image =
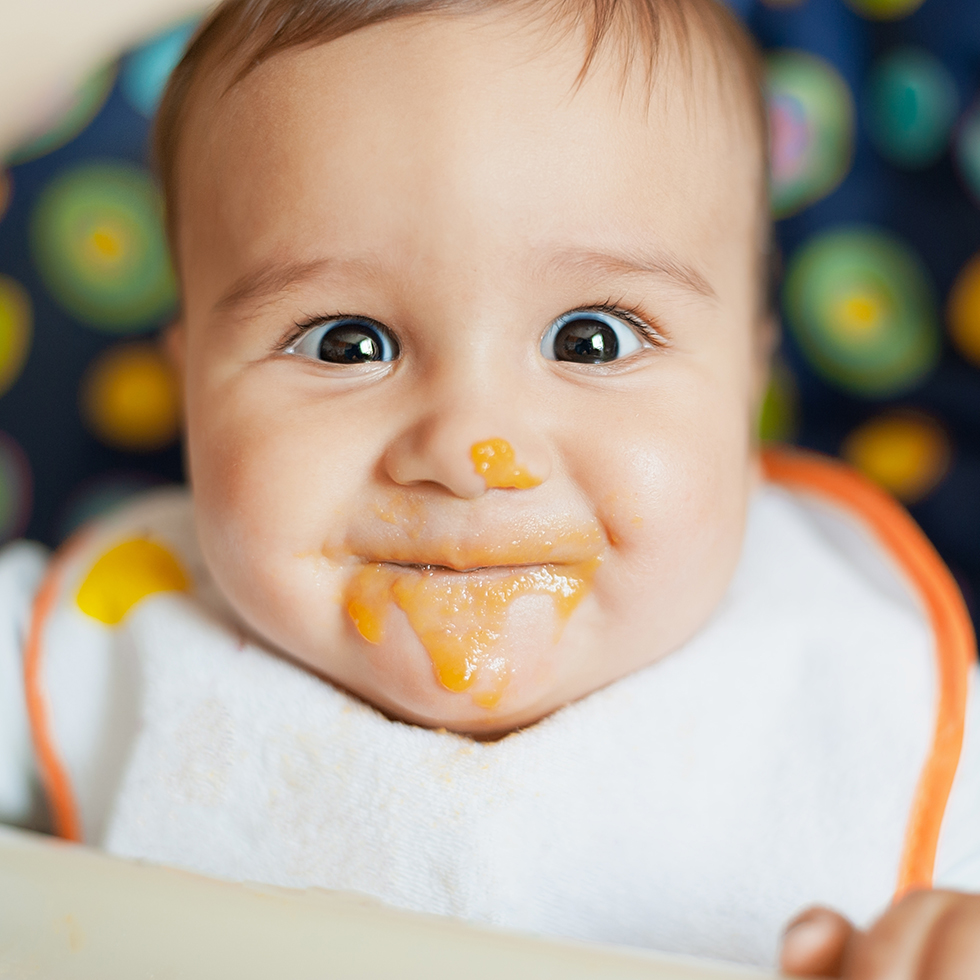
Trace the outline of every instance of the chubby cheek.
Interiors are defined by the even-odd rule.
[[[697,396],[698,384],[683,399],[677,391],[669,409],[648,413],[646,422],[636,428],[629,452],[623,452],[621,442],[593,445],[589,471],[602,473],[609,489],[604,495],[596,491],[600,518],[612,543],[611,555],[596,580],[596,599],[606,614],[610,629],[619,634],[629,670],[661,657],[685,641],[703,624],[724,593],[740,554],[747,504],[755,470],[748,402],[742,398],[715,399]]]
[[[188,395],[188,454],[194,491],[196,524],[204,557],[219,587],[242,618],[261,635],[298,656],[308,649],[312,638],[339,629],[341,587],[338,568],[321,556],[348,498],[356,492],[356,461],[337,454],[339,448],[330,444],[329,429],[288,404],[276,404],[274,388],[246,381]]]

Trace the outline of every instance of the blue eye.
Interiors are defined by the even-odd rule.
[[[322,322],[304,332],[301,337],[286,349],[286,354],[295,354],[330,363],[346,365],[393,361],[400,352],[397,342],[387,329],[372,321],[356,317],[340,317]]]
[[[581,310],[564,314],[551,324],[541,342],[541,354],[550,360],[589,364],[602,364],[611,362],[628,355],[642,348],[643,344],[634,329],[617,316],[597,310]]]

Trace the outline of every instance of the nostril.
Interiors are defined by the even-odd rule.
[[[470,454],[476,473],[484,479],[487,488],[527,489],[540,485],[542,480],[517,463],[514,450],[506,440],[499,438],[493,438],[472,444]]]
[[[454,453],[437,440],[407,438],[399,440],[385,453],[384,467],[389,477],[397,484],[404,486],[430,484],[443,488],[453,495],[463,499],[475,499],[486,492],[486,483],[473,469],[463,452],[458,447]]]

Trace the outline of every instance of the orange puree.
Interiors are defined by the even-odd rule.
[[[364,565],[353,577],[346,591],[347,611],[361,635],[375,645],[383,639],[388,610],[392,601],[405,612],[410,624],[429,655],[437,679],[448,690],[461,693],[474,685],[484,672],[488,675],[473,701],[487,708],[497,705],[510,678],[506,660],[494,651],[503,634],[508,610],[513,601],[523,595],[551,595],[560,630],[587,592],[601,559],[593,558],[566,565],[543,564],[511,569],[483,569],[460,573],[441,568],[410,568],[375,562]]]
[[[476,443],[471,447],[471,456],[476,472],[483,477],[487,488],[503,488],[526,489],[538,486],[542,481],[520,466],[516,464],[514,450],[505,439],[494,438],[482,442]]]

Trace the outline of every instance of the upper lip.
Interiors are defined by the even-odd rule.
[[[381,535],[378,540],[363,541],[350,548],[350,552],[365,561],[419,568],[457,572],[468,572],[506,568],[522,568],[545,565],[571,565],[601,557],[605,539],[597,524],[563,528],[544,528],[513,535],[496,535],[489,532],[458,538],[450,536],[426,540],[387,534]]]

